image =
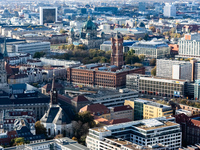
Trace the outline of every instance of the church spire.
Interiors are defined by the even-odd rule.
[[[6,42],[6,38],[4,38],[4,55],[3,53],[5,59],[6,58],[8,57]]]
[[[57,91],[55,87],[55,73],[53,70],[53,77],[52,84],[52,88],[50,92],[50,103],[51,105],[58,104],[58,100],[57,99],[58,95]]]

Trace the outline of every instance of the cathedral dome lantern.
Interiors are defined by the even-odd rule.
[[[84,23],[82,30],[87,30],[85,31],[90,30],[97,30],[97,28],[95,24],[94,24],[90,18],[87,20],[88,21]]]

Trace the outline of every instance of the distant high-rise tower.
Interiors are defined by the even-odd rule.
[[[176,6],[172,5],[174,4],[165,3],[164,10],[164,16],[167,17],[175,17],[176,15]]]
[[[118,32],[117,33],[114,38],[113,36],[111,39],[112,46],[111,44],[111,47],[112,51],[111,56],[111,65],[115,65],[120,68],[122,67],[123,64],[124,66],[123,55],[123,39],[122,35]]]
[[[144,12],[146,11],[146,3],[144,2],[139,2],[138,10]]]
[[[40,7],[40,25],[42,25],[46,23],[52,23],[57,22],[57,7]]]

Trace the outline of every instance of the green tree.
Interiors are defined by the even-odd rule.
[[[108,63],[108,59],[106,57],[102,56],[100,60],[100,63]]]
[[[84,112],[79,112],[76,117],[77,122],[78,121],[81,121],[83,124],[88,123],[90,128],[94,127],[95,125],[94,118],[91,114],[90,112],[86,111]]]
[[[132,49],[128,51],[127,54],[130,56],[135,54],[135,50]]]
[[[67,44],[67,49],[70,50],[74,50],[74,45],[72,44],[68,45]]]
[[[37,121],[35,124],[36,134],[44,134],[46,137],[47,133],[46,128],[45,128],[43,124],[42,125],[40,121]]]
[[[129,36],[125,36],[124,35],[123,40],[131,40],[131,37]]]
[[[156,32],[156,30],[155,26],[152,26],[148,28],[153,32]]]
[[[154,58],[149,61],[150,65],[151,66],[155,66],[156,64],[156,59]]]
[[[140,41],[144,38],[141,37],[137,39],[139,40],[137,41]]]
[[[35,52],[33,56],[33,58],[39,58],[43,57],[46,53],[42,51],[40,52]]]
[[[22,145],[26,143],[24,139],[24,137],[20,137],[12,139],[10,144],[11,146]]]
[[[133,64],[137,62],[140,62],[140,58],[139,60],[138,56],[134,55],[129,55],[125,56],[125,64]]]
[[[156,76],[156,65],[151,71],[151,75],[154,76]]]
[[[185,105],[186,103],[186,99],[185,101],[184,99],[180,101],[180,103]]]
[[[146,56],[143,54],[142,54],[138,55],[138,56],[141,62],[143,62]]]
[[[136,63],[132,66],[139,67],[143,67],[143,64],[141,63]]]
[[[176,29],[175,28],[171,28],[170,32],[171,31],[173,33],[177,32],[176,31]]]
[[[67,32],[63,29],[60,29],[60,33],[62,33],[62,34]]]

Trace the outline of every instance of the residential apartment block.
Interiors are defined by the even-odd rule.
[[[181,145],[181,134],[180,125],[176,123],[172,122],[176,119],[172,118],[161,117],[159,118],[142,120],[138,121],[133,121],[125,123],[121,123],[119,124],[106,126],[98,128],[89,129],[89,133],[86,139],[86,143],[88,148],[91,150],[95,150],[108,149],[112,150],[114,149],[119,150],[123,149],[128,150],[135,150],[136,148],[135,144],[139,146],[150,146],[155,145],[159,143],[165,146],[170,150],[174,149],[178,149]]]
[[[169,116],[173,115],[173,111],[171,107],[171,106],[164,105],[154,102],[142,99],[136,98],[138,99],[130,100],[125,100],[124,106],[125,105],[127,105],[133,108],[134,110],[134,120],[138,120],[147,119],[156,118],[165,116]]]

